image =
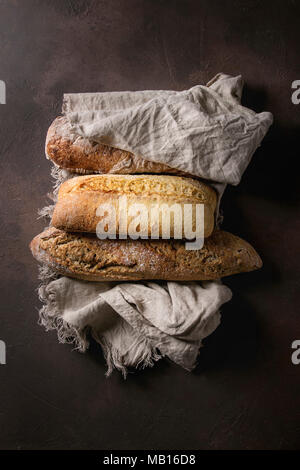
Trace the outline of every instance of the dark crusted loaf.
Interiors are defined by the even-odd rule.
[[[46,156],[61,168],[66,169],[74,173],[85,174],[98,173],[103,174],[110,173],[119,174],[160,173],[182,175],[188,175],[180,170],[173,169],[166,165],[160,163],[148,161],[132,154],[132,153],[103,144],[91,141],[73,133],[67,119],[63,116],[55,119],[48,130],[45,148]]]
[[[221,278],[225,276],[257,269],[262,266],[262,261],[252,246],[245,241],[236,236],[224,231],[215,231],[211,237],[206,239],[204,247],[200,250],[186,250],[184,242],[171,240],[101,240],[94,236],[69,233],[54,228],[50,228],[32,239],[30,247],[35,258],[39,261],[48,265],[61,274],[84,280],[99,281],[158,280],[190,281],[195,280],[212,280]]]

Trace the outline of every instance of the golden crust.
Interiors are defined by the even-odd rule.
[[[94,191],[106,193],[117,193],[120,195],[142,195],[146,197],[155,195],[166,196],[180,200],[192,199],[199,202],[215,204],[217,199],[215,190],[206,184],[197,180],[185,177],[166,175],[114,175],[108,174],[106,175],[97,175],[81,176],[70,179],[61,185],[59,193],[59,198],[64,197],[66,193],[85,191]]]
[[[165,175],[94,175],[90,176],[81,176],[68,180],[61,185],[58,196],[58,201],[55,207],[52,219],[52,225],[56,227],[67,231],[96,232],[97,223],[101,220],[96,214],[98,208],[101,204],[110,203],[116,212],[118,222],[120,217],[119,206],[119,196],[127,196],[127,219],[126,234],[131,219],[128,214],[133,204],[142,203],[148,216],[148,227],[147,236],[151,236],[151,225],[150,216],[152,207],[156,207],[156,215],[160,211],[164,211],[164,207],[170,207],[174,204],[180,205],[181,213],[183,213],[184,204],[191,204],[193,209],[193,230],[196,228],[195,212],[196,204],[204,204],[204,237],[210,236],[214,227],[214,213],[216,208],[217,198],[215,191],[204,183],[188,178]],[[170,234],[172,238],[176,230],[182,231],[181,220],[171,219]],[[159,223],[159,236],[162,237],[162,217]],[[117,233],[124,234],[117,226]],[[168,214],[164,212],[164,218]]]

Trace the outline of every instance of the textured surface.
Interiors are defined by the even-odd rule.
[[[31,249],[33,254],[39,261],[47,264],[59,272],[79,279],[95,281],[107,281],[122,280],[126,281],[144,279],[149,280],[154,279],[180,281],[205,280],[213,280],[237,273],[248,272],[260,268],[262,264],[260,258],[253,248],[245,241],[227,232],[221,231],[215,231],[213,235],[206,240],[202,250],[186,250],[184,242],[171,240],[166,241],[160,240],[101,240],[93,236],[74,234],[58,230],[52,227],[36,237],[31,243]]]
[[[67,115],[72,131],[81,136],[90,139],[92,144],[96,141],[110,145],[118,149],[124,149],[148,160],[158,162],[202,178],[222,183],[238,184],[255,151],[260,145],[273,120],[272,113],[268,112],[258,113],[240,104],[243,86],[241,75],[234,76],[220,73],[209,81],[209,86],[197,85],[187,90],[179,91],[169,90],[161,91],[155,90],[64,94],[63,108],[72,109]]]
[[[109,204],[112,210],[106,209],[105,215],[111,219],[107,227],[110,232],[110,224],[114,235],[115,222],[117,233],[125,235],[140,211],[138,204],[143,204],[143,214],[146,220],[139,224],[140,235],[150,236],[155,233],[161,237],[165,228],[169,228],[171,237],[179,233],[181,238],[185,232],[182,227],[186,211],[185,204],[192,208],[190,224],[195,233],[197,227],[203,229],[204,238],[210,236],[214,228],[214,220],[217,198],[216,192],[209,186],[197,180],[167,175],[92,175],[72,178],[61,185],[58,195],[58,201],[55,207],[51,222],[53,226],[67,231],[96,232],[97,225],[100,220],[98,209],[102,204]],[[203,204],[204,220],[200,227],[201,219],[196,214],[196,208],[198,204]],[[126,196],[126,201],[121,202],[123,196]],[[171,217],[171,207],[175,208]],[[124,213],[126,218],[124,223]]]
[[[169,173],[178,174],[183,173],[166,165],[145,160],[136,156],[129,152],[111,147],[107,145],[97,143],[76,135],[72,134],[67,119],[61,116],[55,119],[49,128],[47,134],[45,148],[47,158],[51,159],[60,167],[76,173],[114,173],[118,174],[137,173]]]
[[[299,2],[242,0],[164,1],[133,0],[121,1],[16,1],[1,0],[0,5],[0,78],[7,84],[7,105],[0,105],[1,192],[1,305],[0,338],[7,343],[7,366],[0,365],[0,448],[98,448],[102,449],[171,448],[244,449],[299,448],[300,367],[291,363],[291,342],[299,337],[299,262],[297,258],[299,239],[298,197],[299,173],[289,171],[299,160],[299,107],[291,103],[291,82],[300,78],[299,42]],[[222,205],[225,215],[224,228],[243,237],[254,245],[263,258],[264,266],[259,271],[230,278],[225,283],[233,289],[233,299],[224,307],[222,325],[205,342],[196,371],[190,374],[164,360],[154,368],[130,375],[125,383],[117,373],[106,381],[104,362],[94,344],[87,355],[79,355],[68,346],[58,344],[55,333],[46,333],[37,324],[37,265],[28,248],[29,241],[44,228],[44,221],[36,219],[36,211],[47,203],[46,194],[50,189],[50,164],[44,157],[45,135],[51,122],[60,112],[63,91],[75,92],[138,89],[184,89],[199,83],[204,83],[221,70],[230,74],[242,73],[246,83],[242,103],[258,111],[269,110],[274,113],[275,123],[248,168],[240,186],[227,189]]]

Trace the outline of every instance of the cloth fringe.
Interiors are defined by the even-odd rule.
[[[88,349],[89,343],[87,336],[88,331],[84,330],[80,331],[67,323],[60,317],[60,313],[57,306],[54,292],[49,292],[48,288],[48,284],[59,277],[53,270],[45,265],[44,265],[39,268],[39,277],[41,283],[38,289],[38,294],[40,301],[44,304],[39,311],[39,315],[38,324],[44,327],[46,331],[53,330],[57,330],[58,339],[60,343],[65,343],[74,344],[74,348],[80,352],[84,352]]]
[[[47,331],[56,329],[59,342],[63,343],[74,344],[74,349],[80,352],[84,352],[89,348],[88,333],[87,329],[80,331],[63,320],[60,316],[57,307],[54,293],[46,292],[49,283],[54,280],[60,277],[55,271],[46,265],[39,266],[39,279],[41,282],[38,289],[38,294],[40,301],[44,304],[39,310],[39,315],[38,324],[44,327]],[[38,218],[51,219],[52,215],[57,199],[58,191],[61,184],[68,179],[76,176],[54,165],[51,170],[51,176],[53,180],[53,191],[47,194],[52,203],[42,208],[38,211]]]
[[[65,170],[61,169],[53,164],[53,166],[51,169],[51,175],[53,182],[53,188],[52,192],[48,193],[47,196],[52,202],[52,203],[38,210],[38,218],[44,218],[51,219],[54,208],[57,201],[57,198],[60,185],[67,180],[77,176]]]
[[[128,368],[133,367],[137,369],[143,369],[147,367],[151,367],[159,360],[163,357],[156,348],[152,346],[148,339],[137,336],[131,348],[131,352],[130,359],[121,355],[119,350],[114,347],[104,336],[98,334],[97,331],[91,328],[86,328],[82,330],[77,329],[62,319],[56,302],[55,293],[49,290],[49,283],[60,276],[48,266],[44,265],[39,267],[39,278],[41,283],[38,289],[38,295],[40,300],[43,304],[39,311],[39,317],[38,324],[44,327],[47,331],[52,330],[56,330],[59,343],[74,344],[74,350],[84,353],[88,348],[90,343],[88,339],[89,335],[101,346],[102,350],[107,366],[106,376],[109,377],[115,368],[122,373],[123,378],[126,379],[128,372]]]
[[[152,346],[147,338],[138,338],[131,348],[135,350],[133,356],[139,359],[135,360],[127,361],[113,345],[102,336],[97,335],[95,331],[91,329],[91,334],[94,340],[101,345],[104,357],[107,364],[107,370],[105,375],[109,377],[115,368],[122,373],[123,378],[126,379],[128,372],[128,367],[132,367],[136,369],[143,369],[147,367],[152,367],[162,356],[157,349]]]

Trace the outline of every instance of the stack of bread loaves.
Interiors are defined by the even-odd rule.
[[[69,179],[61,185],[50,227],[31,241],[31,250],[37,260],[48,265],[60,274],[83,280],[97,281],[168,280],[180,281],[201,280],[213,280],[237,273],[254,270],[262,266],[261,259],[254,249],[245,241],[234,235],[215,229],[215,215],[217,204],[217,195],[214,189],[207,184],[184,173],[173,169],[163,164],[147,161],[128,152],[73,135],[65,117],[59,117],[54,121],[49,129],[46,142],[46,155],[59,167],[82,175]],[[148,228],[148,239],[125,239],[123,231],[128,229],[128,222],[122,225],[118,223],[116,229],[117,235],[116,239],[100,239],[96,234],[97,225],[100,219],[97,210],[100,205],[110,203],[118,215],[120,196],[127,196],[127,210],[133,204],[143,204],[147,208],[154,205],[160,210],[167,205],[203,204],[204,208],[204,225],[203,230],[205,241],[201,249],[187,250],[184,240],[175,240],[176,222],[170,227],[171,239],[162,239],[161,218],[158,229],[158,240],[150,239],[150,224]]]

